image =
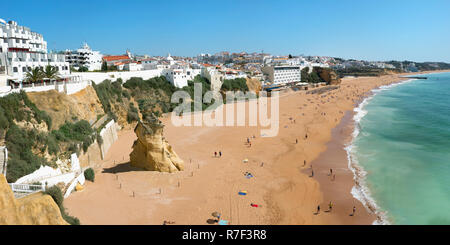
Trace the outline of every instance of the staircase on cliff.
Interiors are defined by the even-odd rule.
[[[4,146],[0,146],[0,174],[4,174],[2,175],[6,176],[7,167],[7,163],[8,153],[7,148]]]

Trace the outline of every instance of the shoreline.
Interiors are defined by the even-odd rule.
[[[343,167],[345,163],[353,175],[353,185],[350,192],[355,200],[362,204],[368,216],[373,219],[371,224],[376,225],[388,225],[392,224],[389,220],[387,214],[380,209],[376,201],[372,196],[370,190],[365,181],[366,175],[367,174],[363,167],[359,164],[352,154],[353,142],[359,134],[359,122],[365,115],[364,107],[368,104],[373,97],[383,89],[388,89],[395,86],[414,81],[420,79],[415,77],[408,77],[414,75],[437,74],[450,72],[448,69],[443,71],[414,73],[408,76],[400,75],[397,77],[404,80],[396,81],[389,84],[376,87],[370,90],[355,106],[352,111],[347,111],[337,128],[333,128],[332,139],[327,144],[327,150],[314,160],[314,163],[318,163],[324,169],[328,168],[333,165],[327,163],[324,159],[329,159],[331,156],[336,155],[335,151],[345,151],[345,157],[339,154],[338,166]],[[326,196],[333,196],[329,189],[320,188]],[[323,178],[318,180],[322,185],[325,181]],[[343,130],[345,135],[341,135]],[[334,131],[340,131],[340,134],[336,132]],[[364,112],[364,115],[359,114]]]
[[[175,151],[185,161],[185,171],[172,174],[137,170],[129,166],[129,154],[136,136],[132,130],[122,130],[119,134],[119,138],[111,147],[100,167],[96,172],[95,184],[88,182],[83,192],[72,193],[64,202],[70,214],[79,218],[82,224],[161,224],[166,220],[188,225],[205,224],[212,212],[218,211],[232,224],[266,225],[285,224],[371,224],[371,214],[360,214],[363,206],[357,206],[357,214],[354,218],[349,216],[353,205],[362,203],[351,195],[351,189],[354,184],[353,174],[348,167],[347,160],[336,169],[336,182],[327,181],[328,166],[319,164],[314,165],[315,176],[311,178],[308,171],[310,163],[326,151],[328,143],[334,138],[333,132],[342,124],[350,120],[343,114],[349,114],[358,106],[358,102],[375,88],[401,80],[400,74],[379,77],[344,79],[339,88],[322,94],[308,94],[304,91],[286,92],[280,98],[279,134],[275,137],[263,137],[259,135],[260,127],[241,126],[227,127],[176,127],[170,123],[170,114],[160,119],[166,124],[164,135]],[[330,193],[337,196],[331,198],[334,204],[332,212],[326,212]],[[245,144],[246,138],[256,135],[250,148]],[[214,158],[213,153],[219,150],[223,152],[222,158]],[[248,179],[243,176],[243,172],[251,172],[255,177]],[[318,216],[314,214],[319,203],[323,211]],[[249,194],[243,197],[236,194],[243,189]],[[250,203],[260,204],[258,208],[251,207]],[[346,155],[342,146],[339,154]],[[307,140],[303,138],[305,134],[309,136]],[[249,163],[241,162],[247,158]],[[234,106],[232,103],[223,106]],[[303,166],[304,159],[308,164]],[[326,187],[333,191],[327,192]]]

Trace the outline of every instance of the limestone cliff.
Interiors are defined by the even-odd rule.
[[[256,78],[246,78],[246,83],[249,89],[249,91],[252,91],[256,93],[257,94],[259,94],[260,93],[258,92],[262,90],[262,86],[260,80]]]
[[[184,165],[182,160],[177,155],[164,137],[163,134],[163,129],[164,125],[156,118],[151,119],[147,118],[145,120],[138,123],[134,130],[137,136],[137,140],[133,143],[133,150],[130,155],[130,159],[131,165],[151,171],[170,172],[170,173],[184,170]]]
[[[341,79],[340,79],[335,71],[331,69],[327,68],[318,67],[314,67],[314,70],[320,77],[322,79],[329,85],[337,85],[341,83]]]
[[[91,123],[97,121],[97,116],[105,113],[95,91],[91,86],[87,86],[86,88],[72,95],[68,95],[64,93],[60,93],[55,90],[53,90],[42,92],[33,92],[27,93],[30,100],[41,110],[45,111],[52,119],[52,129],[57,129],[67,121],[72,122],[79,120],[85,120],[91,122]]]
[[[8,184],[4,175],[0,174],[0,225],[67,225],[67,224],[62,217],[58,206],[50,196],[40,193],[35,193],[19,199],[15,199],[14,195]]]

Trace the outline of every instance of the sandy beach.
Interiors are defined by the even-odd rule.
[[[275,137],[261,137],[259,127],[240,126],[228,127],[174,127],[168,116],[163,118],[165,137],[185,163],[185,171],[170,174],[145,171],[131,167],[128,163],[132,145],[136,137],[132,130],[123,130],[96,171],[95,182],[86,182],[85,191],[72,193],[65,201],[65,206],[70,214],[79,218],[82,224],[143,224],[160,225],[166,220],[181,225],[201,225],[213,218],[210,213],[217,211],[222,214],[222,218],[235,225],[284,224],[294,225],[309,224],[317,225],[360,224],[372,224],[377,217],[351,195],[350,191],[354,185],[354,175],[348,168],[347,156],[343,148],[351,139],[353,128],[353,108],[374,88],[407,79],[397,74],[378,77],[344,78],[338,89],[319,94],[309,94],[305,91],[291,91],[280,94],[279,134]],[[214,157],[214,151],[223,153],[222,157]],[[327,210],[330,200],[333,204],[332,212]],[[248,191],[246,196],[238,195],[238,191]],[[254,177],[245,178],[245,172],[250,172]],[[351,216],[353,206],[357,207],[355,215]],[[246,143],[248,136],[251,140],[251,148]],[[321,208],[320,213],[316,213],[318,204]],[[259,207],[251,207],[252,202]],[[242,161],[248,159],[247,164]]]

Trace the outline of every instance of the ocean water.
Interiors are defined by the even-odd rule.
[[[386,223],[395,224],[423,224],[427,225],[442,224],[450,224],[450,73],[440,73],[438,74],[427,74],[428,79],[413,80],[375,90],[373,96],[365,100],[356,111],[355,119],[356,123],[354,138],[351,146],[347,149],[351,160],[350,165],[362,167],[356,172],[361,179],[362,187],[352,191],[355,196],[367,203],[376,207]]]

